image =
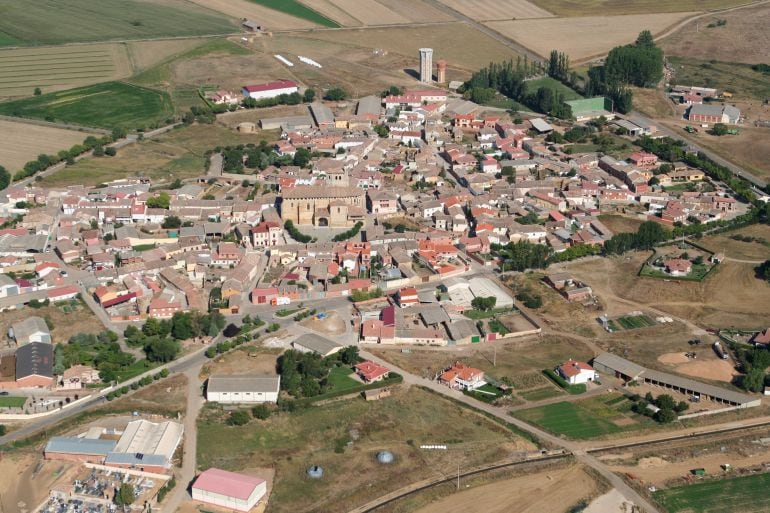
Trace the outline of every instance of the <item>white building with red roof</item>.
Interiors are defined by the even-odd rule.
[[[368,360],[358,363],[354,366],[356,373],[360,377],[367,383],[371,383],[383,380],[389,375],[390,369],[371,361]]]
[[[282,94],[290,94],[298,92],[298,84],[295,82],[287,80],[281,80],[267,83],[243,86],[242,91],[244,98],[251,98],[256,100],[272,98],[279,96]]]
[[[576,361],[571,359],[559,366],[556,370],[560,376],[564,378],[571,385],[591,382],[597,379],[597,373],[588,363]]]
[[[227,509],[244,512],[251,510],[267,493],[267,485],[265,480],[261,478],[233,472],[212,468],[201,473],[196,480],[192,487],[192,496],[193,500],[221,507]]]
[[[466,390],[474,390],[486,384],[484,378],[485,374],[482,370],[464,365],[458,362],[454,364],[451,368],[443,372],[439,378],[439,382],[448,386],[453,389]]]

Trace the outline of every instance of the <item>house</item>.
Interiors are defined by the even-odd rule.
[[[363,362],[357,363],[354,367],[356,373],[364,382],[369,383],[380,381],[388,377],[390,371],[388,368],[368,360]]]
[[[396,298],[400,307],[403,308],[407,307],[411,305],[419,304],[419,299],[417,291],[415,287],[407,287],[399,290],[396,295]]]
[[[183,311],[183,307],[180,301],[167,300],[160,297],[152,299],[148,308],[148,316],[157,319],[171,319],[175,313]]]
[[[280,376],[249,374],[245,375],[213,375],[209,377],[206,389],[206,400],[226,404],[242,404],[277,403],[280,387]]]
[[[673,276],[684,276],[689,275],[692,269],[692,265],[690,261],[685,259],[675,258],[671,259],[664,260],[663,264],[667,272]]]
[[[653,167],[657,165],[658,159],[657,155],[642,151],[638,151],[640,152],[635,152],[630,155],[628,160],[634,165],[641,167]]]
[[[298,92],[298,86],[296,82],[285,80],[277,81],[254,85],[247,85],[242,88],[243,97],[258,100],[278,97],[283,94],[289,94]]]
[[[585,383],[595,381],[598,377],[596,372],[588,363],[577,361],[571,359],[556,368],[555,371],[571,385]]]
[[[202,502],[227,509],[243,512],[249,512],[267,493],[267,485],[265,480],[261,478],[214,468],[210,468],[201,473],[195,481],[191,488],[193,500]]]
[[[453,389],[466,390],[473,390],[486,384],[484,377],[484,373],[481,369],[472,368],[458,362],[441,374],[439,378],[439,382],[448,386]]]
[[[46,343],[50,344],[52,341],[50,331],[46,322],[44,319],[36,316],[30,316],[23,320],[12,324],[8,332],[9,337],[14,339],[19,346],[34,342]]]
[[[66,369],[59,380],[57,388],[64,390],[78,390],[89,384],[100,383],[99,371],[89,366],[83,365],[75,365],[67,369]]]

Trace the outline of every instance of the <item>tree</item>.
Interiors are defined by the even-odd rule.
[[[314,101],[316,94],[314,90],[309,88],[307,89],[306,89],[303,95],[303,101],[306,103],[310,103]]]
[[[4,190],[10,185],[11,181],[11,174],[7,170],[7,169],[0,165],[0,190]]]
[[[770,282],[770,260],[765,260],[761,265],[756,268],[757,275],[759,278]]]
[[[114,500],[115,504],[122,506],[130,506],[136,500],[136,496],[134,488],[132,484],[128,483],[122,483],[120,487],[117,491],[115,495]]]
[[[715,123],[711,129],[710,131],[711,135],[719,136],[723,136],[728,134],[728,128],[725,124],[721,123]]]
[[[661,409],[654,414],[654,419],[658,422],[664,424],[670,423],[676,420],[677,416],[674,410],[670,409]]]
[[[304,168],[310,163],[312,155],[310,151],[305,148],[298,148],[294,156],[292,161],[293,165],[298,166]]]
[[[147,208],[155,208],[168,209],[170,204],[170,198],[169,194],[165,192],[160,192],[157,196],[147,199],[146,204]]]
[[[166,363],[172,361],[177,355],[180,349],[178,344],[176,341],[166,338],[164,338],[151,340],[144,348],[148,360],[152,362],[157,362]]]
[[[40,87],[35,87],[33,92],[34,96],[38,96],[42,95],[42,92]]]
[[[676,407],[676,403],[672,396],[667,394],[663,394],[658,396],[655,403],[659,408],[664,409],[672,410]]]
[[[174,229],[182,227],[182,222],[180,218],[172,215],[165,218],[161,226],[165,229]]]
[[[347,365],[353,365],[358,362],[359,358],[359,352],[358,347],[354,346],[346,346],[340,353],[340,357],[341,361]]]
[[[235,411],[231,413],[227,420],[227,424],[233,426],[241,426],[247,424],[249,421],[249,415],[244,411]]]
[[[111,146],[104,149],[104,154],[111,157],[116,155],[117,151],[115,147]]]
[[[337,87],[327,90],[324,99],[331,101],[339,101],[343,100],[347,98],[348,94],[344,89]]]
[[[491,296],[489,297],[476,297],[473,299],[471,304],[474,309],[484,311],[492,310],[496,304],[496,297]]]
[[[260,404],[253,407],[252,412],[253,417],[260,420],[265,420],[269,418],[271,413],[270,409],[264,404]]]
[[[373,131],[381,138],[387,138],[390,132],[390,129],[385,125],[376,125],[373,127]]]

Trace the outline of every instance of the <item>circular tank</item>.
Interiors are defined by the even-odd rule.
[[[316,479],[320,479],[323,475],[323,471],[322,467],[315,465],[310,467],[307,471],[307,475],[311,478]]]
[[[387,451],[382,451],[377,454],[377,459],[379,463],[384,464],[389,464],[393,462],[394,460],[394,456],[391,452]]]

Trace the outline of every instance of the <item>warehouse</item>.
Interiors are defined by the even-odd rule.
[[[495,297],[496,301],[495,308],[508,308],[513,307],[513,299],[509,294],[493,281],[487,278],[476,277],[469,280],[470,290],[475,297]]]
[[[100,464],[104,462],[105,457],[114,450],[116,443],[114,440],[107,440],[86,438],[64,437],[53,437],[48,442],[44,450],[44,458],[47,460],[58,460],[87,462]]]
[[[289,94],[298,92],[298,86],[296,82],[285,80],[277,81],[254,85],[247,85],[242,88],[242,92],[245,98],[249,98],[257,100],[264,99],[274,98],[284,94]]]
[[[206,392],[206,400],[227,404],[238,404],[277,403],[280,386],[280,376],[262,375],[212,375],[208,380]]]
[[[313,334],[305,334],[296,339],[292,344],[293,348],[301,352],[313,352],[325,357],[332,355],[341,350],[343,346],[329,339]]]
[[[267,493],[267,482],[262,478],[211,468],[201,473],[192,486],[192,496],[193,500],[237,511],[246,512],[252,509]]]

